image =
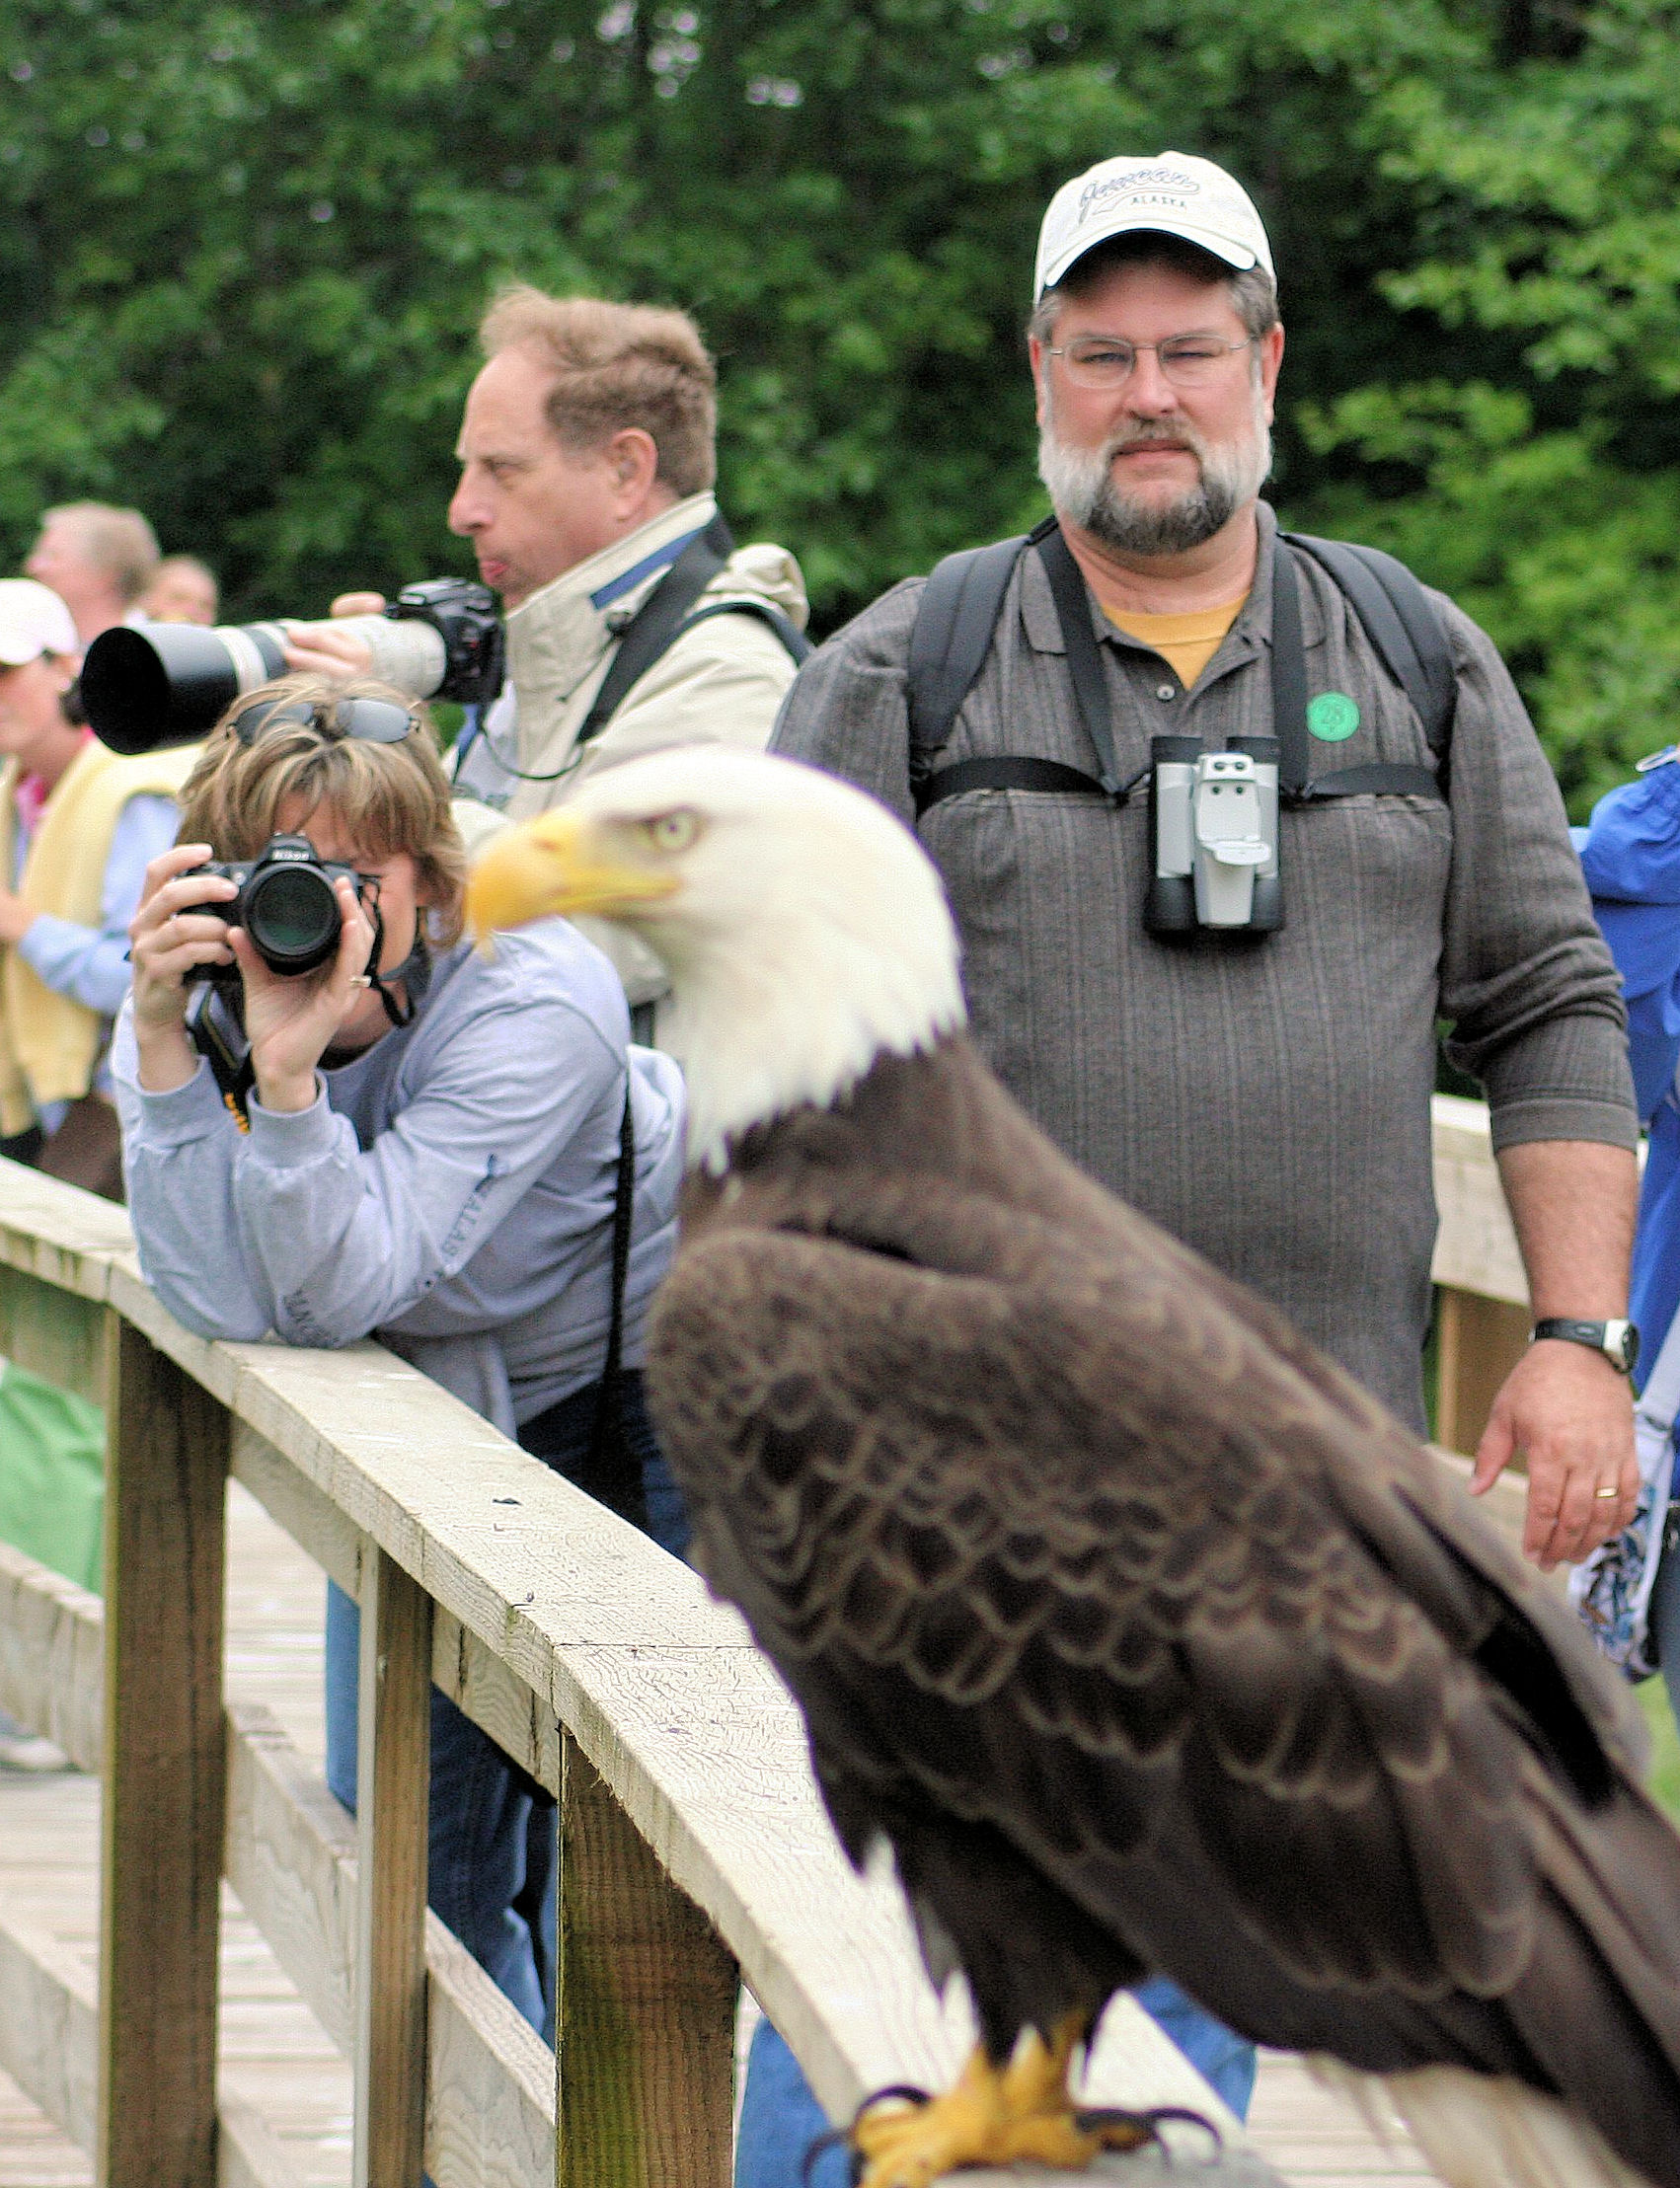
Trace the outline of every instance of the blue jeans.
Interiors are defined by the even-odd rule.
[[[756,2028],[749,2056],[736,2152],[734,2188],[803,2188],[803,2160],[817,2139],[830,2127],[790,2049],[766,2019]],[[1168,1980],[1156,1977],[1132,1994],[1240,2119],[1246,2117],[1256,2074],[1256,2049],[1195,2005]],[[838,2146],[824,2152],[810,2168],[808,2188],[850,2188],[851,2153]]]
[[[558,1857],[556,1808],[553,1799],[449,1700],[434,1689],[430,1698],[431,1749],[428,1827],[428,1902],[528,2020],[553,2044]],[[355,1603],[329,1583],[326,1633],[326,1776],[331,1790],[353,1814],[355,1810],[359,1620]],[[640,1458],[649,1533],[663,1547],[680,1556],[689,1539],[686,1513],[645,1411],[639,1374],[625,1376],[622,1425],[629,1448]],[[591,1386],[520,1431],[527,1449],[568,1477],[580,1471],[590,1445],[597,1396]]]

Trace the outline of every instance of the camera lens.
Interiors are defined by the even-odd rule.
[[[338,945],[342,924],[340,908],[330,880],[317,867],[281,866],[256,877],[247,890],[245,925],[253,945],[272,971],[296,975],[313,970],[331,959]]]

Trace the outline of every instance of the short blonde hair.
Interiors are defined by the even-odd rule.
[[[80,554],[113,580],[122,597],[131,605],[150,584],[159,564],[160,549],[152,526],[139,510],[83,500],[47,509],[41,527],[59,521],[72,531]]]
[[[711,489],[716,479],[716,369],[693,319],[679,310],[621,304],[585,297],[554,297],[521,283],[499,291],[482,323],[479,337],[487,358],[513,347],[529,347],[557,374],[546,408],[551,430],[570,449],[592,450],[628,426],[648,431],[656,446],[658,479],[681,498]]]
[[[181,794],[180,842],[207,842],[219,862],[255,859],[277,830],[280,808],[297,799],[309,813],[331,804],[357,845],[372,860],[407,854],[415,861],[420,891],[430,909],[432,938],[446,947],[461,938],[467,858],[450,810],[451,790],[424,711],[388,685],[369,679],[340,685],[307,675],[292,675],[241,696],[217,724]],[[414,713],[417,730],[396,745],[345,736],[331,723],[336,701],[359,696],[390,700]],[[244,745],[232,727],[235,717],[267,701],[304,701],[322,710],[311,722],[282,722],[261,730],[252,744]]]

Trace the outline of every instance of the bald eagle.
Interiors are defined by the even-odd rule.
[[[660,953],[674,981],[670,1038],[691,1080],[691,1165],[679,1253],[653,1314],[647,1370],[655,1421],[688,1499],[709,1583],[740,1608],[804,1710],[820,1790],[852,1859],[888,1841],[933,1980],[967,1977],[983,2040],[956,2086],[927,2105],[877,2104],[853,2125],[871,2188],[917,2188],[953,2165],[1028,2157],[1075,2166],[1135,2130],[1073,2113],[1064,2077],[1110,1994],[1159,1971],[1256,2041],[1314,2055],[1354,2081],[1377,2075],[1445,2179],[1464,2188],[1680,2181],[1680,1842],[1642,1789],[1635,1712],[1551,1590],[1500,1544],[1423,1448],[1277,1315],[1077,1171],[1013,1104],[965,1037],[954,932],[936,874],[909,834],[864,794],[794,763],[712,748],[654,755],[600,775],[569,804],[499,839],[473,877],[468,911],[480,934],[553,911],[618,920]]]

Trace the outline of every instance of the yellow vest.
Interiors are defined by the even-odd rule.
[[[97,929],[101,923],[105,872],[118,816],[129,799],[139,794],[177,795],[199,755],[199,746],[180,747],[133,757],[119,756],[96,740],[84,744],[48,796],[25,862],[18,892],[35,910]],[[9,1136],[29,1128],[40,1104],[79,1097],[89,1092],[106,1026],[100,1015],[46,987],[13,947],[0,959],[0,1131]],[[15,859],[17,761],[9,760],[0,769],[0,876],[9,886]]]

